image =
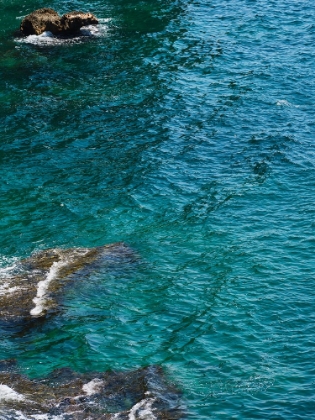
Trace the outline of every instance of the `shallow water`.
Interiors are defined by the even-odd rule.
[[[48,5],[61,13],[75,9],[89,10],[102,19],[99,35],[70,42],[21,42],[14,34],[23,16],[44,4],[13,0],[1,3],[0,58],[0,119],[1,123],[0,160],[1,265],[4,272],[20,258],[29,256],[33,251],[53,247],[91,247],[124,240],[140,254],[142,263],[95,271],[67,291],[62,313],[22,335],[4,330],[0,344],[0,359],[14,358],[30,377],[41,376],[65,365],[80,371],[115,369],[124,370],[155,364],[161,365],[182,390],[188,419],[306,419],[315,418],[314,373],[315,294],[313,285],[315,228],[314,118],[314,7],[308,2],[283,1],[157,1],[54,1]]]

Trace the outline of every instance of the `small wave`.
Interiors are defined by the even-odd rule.
[[[15,257],[15,258],[0,257],[0,278],[6,277],[13,273],[17,268],[19,259]]]
[[[276,104],[278,106],[291,106],[293,105],[286,100],[278,100]]]
[[[277,100],[276,105],[279,106],[293,107],[298,108],[299,106],[300,105],[295,105],[286,100]]]

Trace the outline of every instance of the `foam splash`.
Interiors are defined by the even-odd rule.
[[[33,316],[38,316],[42,315],[44,311],[47,307],[47,296],[50,283],[56,278],[61,267],[62,267],[67,263],[64,261],[60,261],[58,262],[54,262],[51,267],[45,279],[39,282],[37,286],[37,294],[33,301],[35,303],[35,307],[29,312]]]
[[[100,392],[103,384],[105,383],[101,380],[102,379],[96,378],[85,384],[84,384],[82,388],[83,392],[89,396]]]
[[[92,38],[105,36],[107,30],[107,26],[105,23],[109,21],[109,19],[100,19],[98,25],[90,25],[82,27],[78,36],[70,37],[64,37],[54,36],[50,31],[46,31],[39,35],[30,35],[26,37],[20,38],[16,38],[15,41],[19,43],[24,43],[38,45],[42,46],[51,45],[58,45],[73,44],[81,42],[88,38]]]
[[[0,384],[0,402],[3,401],[24,401],[25,399],[26,398],[22,395],[18,393],[8,386],[3,384]]]
[[[37,44],[37,43],[48,44],[54,42],[54,36],[51,32],[47,31],[46,31],[41,34],[37,36],[38,35],[29,35],[26,39],[25,37],[25,42],[27,39],[28,43]]]
[[[129,416],[129,420],[157,420],[157,418],[153,412],[153,410],[152,406],[156,399],[152,398],[147,398],[149,399],[144,399],[142,400],[138,403],[134,405],[130,411]]]

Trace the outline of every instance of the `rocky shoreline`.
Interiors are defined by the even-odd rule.
[[[21,374],[14,360],[0,361],[0,417],[7,419],[25,418],[29,419],[38,418],[53,419],[60,418],[70,420],[134,420],[138,419],[157,420],[172,420],[180,419],[182,415],[180,407],[180,393],[177,388],[167,381],[161,367],[151,366],[127,372],[104,372],[78,373],[68,368],[58,369],[45,378],[31,379]]]

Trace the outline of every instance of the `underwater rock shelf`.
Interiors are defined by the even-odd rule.
[[[92,13],[77,11],[72,11],[61,16],[54,10],[50,8],[43,8],[34,11],[23,19],[20,26],[20,32],[24,35],[39,35],[47,31],[52,33],[54,35],[74,35],[84,26],[98,24],[98,20]]]
[[[8,322],[25,322],[35,318],[39,318],[43,317],[47,314],[57,310],[61,300],[63,288],[72,281],[78,281],[79,275],[74,278],[73,274],[78,273],[84,270],[85,273],[99,265],[118,264],[128,261],[135,261],[137,258],[136,254],[125,244],[121,242],[108,245],[92,248],[49,249],[36,253],[29,258],[23,260],[16,266],[16,272],[4,278],[0,279],[0,320]]]
[[[14,360],[1,360],[0,365],[0,419],[32,419],[97,420],[135,420],[139,419],[162,420],[182,419],[182,412],[179,407],[180,401],[180,392],[167,381],[161,367],[151,366],[126,372],[100,372],[78,373],[68,368],[56,369],[47,378],[31,379],[21,374]],[[20,261],[16,266],[17,273],[1,279],[0,298],[0,321],[6,320],[10,326],[19,319],[24,329],[32,320],[45,319],[46,314],[57,310],[66,285],[85,277],[91,271],[104,266],[111,270],[124,263],[133,263],[138,261],[138,255],[123,242],[92,248],[50,249],[38,252],[30,257]]]
[[[161,368],[154,366],[143,368],[128,372],[99,372],[80,374],[68,368],[54,370],[48,377],[32,380],[20,374],[14,360],[8,360],[0,362],[0,418],[11,418],[58,418],[63,418],[69,420],[79,420],[83,419],[96,420],[134,420],[138,419],[171,420],[180,419],[182,415],[179,405],[179,391],[172,385],[167,382]]]

